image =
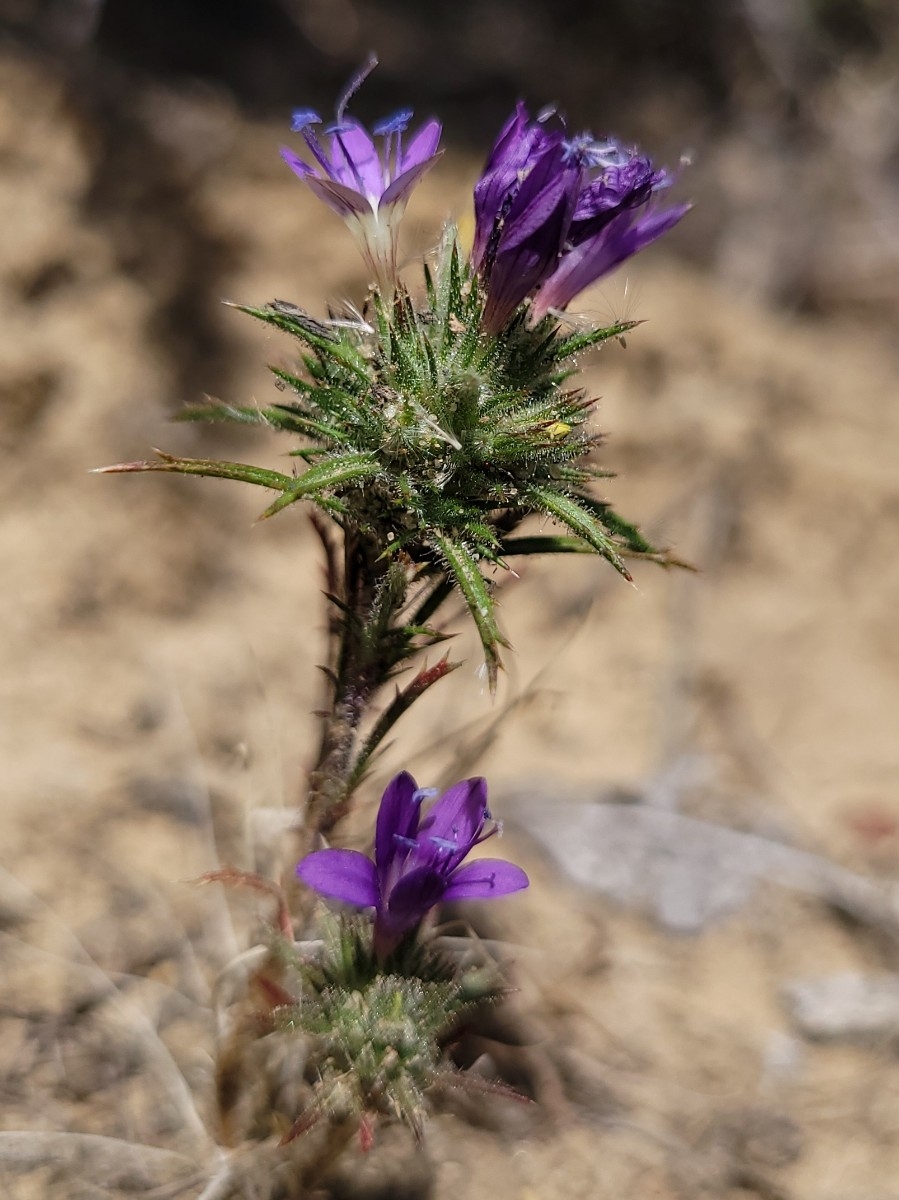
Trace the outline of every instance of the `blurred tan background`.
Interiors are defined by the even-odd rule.
[[[327,117],[347,77],[373,47],[382,61],[353,106],[368,121],[406,105],[444,118],[446,156],[412,199],[405,230],[411,273],[449,213],[464,222],[480,164],[515,99],[560,105],[573,128],[616,133],[676,168],[696,208],[672,235],[572,306],[593,321],[629,315],[647,323],[588,362],[616,505],[700,568],[697,576],[642,569],[633,590],[592,560],[530,564],[503,592],[502,622],[516,649],[495,705],[483,692],[463,621],[456,651],[469,661],[411,715],[365,795],[372,805],[390,771],[408,765],[425,784],[484,772],[507,830],[501,851],[529,866],[531,891],[483,915],[514,947],[526,1048],[487,1048],[505,1076],[543,1103],[526,1113],[503,1101],[437,1117],[425,1151],[395,1179],[382,1158],[358,1194],[540,1200],[633,1197],[789,1200],[895,1200],[899,1195],[899,901],[893,882],[899,857],[899,464],[899,11],[887,0],[652,0],[579,6],[470,0],[422,5],[355,0],[3,1],[0,58],[0,698],[0,1123],[41,1136],[0,1135],[0,1195],[13,1197],[200,1196],[211,1174],[211,981],[254,926],[254,903],[185,884],[220,861],[271,867],[313,743],[322,611],[316,542],[298,508],[258,527],[259,497],[218,481],[91,477],[90,466],[145,456],[150,448],[279,463],[276,440],[167,423],[182,404],[207,393],[242,404],[273,394],[265,366],[291,350],[219,301],[289,299],[316,312],[330,299],[359,298],[365,283],[350,238],[279,161],[293,107],[314,105]],[[129,1159],[121,1146],[63,1131],[159,1148]]]

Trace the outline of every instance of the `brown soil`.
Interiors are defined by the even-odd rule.
[[[508,831],[504,851],[528,865],[532,889],[486,914],[491,928],[516,947],[517,1008],[533,1037],[512,1066],[542,1102],[530,1111],[506,1100],[436,1116],[427,1141],[436,1198],[739,1197],[888,1200],[899,1176],[899,1080],[888,1022],[866,1039],[805,1037],[785,999],[791,981],[852,971],[880,976],[897,969],[895,913],[850,905],[764,870],[729,911],[681,930],[649,883],[633,902],[614,904],[589,885],[604,848],[578,833],[584,804],[650,805],[794,846],[871,878],[891,877],[899,859],[899,636],[896,345],[843,317],[804,322],[758,306],[657,253],[581,302],[586,314],[635,314],[649,322],[590,364],[618,506],[702,569],[696,576],[642,568],[633,590],[593,560],[532,565],[504,589],[503,623],[516,648],[496,705],[484,693],[466,632],[458,640],[467,664],[411,714],[367,796],[400,764],[433,784],[484,772]],[[271,391],[262,363],[287,349],[212,298],[287,298],[316,310],[328,296],[359,295],[362,282],[350,240],[277,162],[278,129],[245,123],[217,99],[185,104],[163,92],[153,101],[180,166],[141,193],[124,125],[116,147],[99,143],[66,89],[32,65],[0,61],[0,446],[3,450],[0,623],[3,668],[0,1067],[4,1129],[107,1135],[187,1156],[129,1163],[122,1148],[52,1138],[0,1156],[3,1196],[199,1195],[210,1172],[211,981],[253,928],[253,905],[233,899],[234,934],[221,896],[185,883],[221,860],[270,868],[279,855],[272,830],[298,794],[313,740],[322,611],[316,541],[298,510],[257,526],[258,497],[217,481],[93,477],[90,466],[144,456],[150,447],[278,462],[279,445],[166,422],[205,386],[241,403]],[[411,245],[426,248],[449,203],[461,215],[475,167],[450,158],[423,187],[408,221]],[[551,803],[559,801],[573,846],[569,875],[552,862]],[[163,1192],[194,1163],[196,1180]]]

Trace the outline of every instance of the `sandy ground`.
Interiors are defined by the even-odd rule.
[[[508,1103],[434,1119],[422,1169],[437,1198],[763,1197],[767,1200],[889,1200],[899,1196],[897,913],[890,884],[899,856],[899,635],[897,351],[886,336],[839,319],[802,322],[756,306],[657,253],[580,303],[587,315],[638,315],[648,323],[590,363],[618,506],[702,569],[696,576],[641,568],[635,590],[589,559],[531,565],[504,591],[503,624],[516,649],[496,705],[483,693],[466,633],[456,647],[470,662],[417,707],[367,794],[400,764],[432,783],[484,772],[508,829],[504,849],[532,871],[531,891],[490,911],[490,928],[516,946],[517,1007],[532,1036],[517,1068],[543,1105],[526,1111]],[[90,466],[144,456],[150,446],[276,463],[279,445],[166,422],[204,387],[238,402],[271,394],[263,365],[288,349],[213,300],[287,298],[314,309],[361,286],[352,245],[276,160],[277,129],[243,124],[219,104],[166,111],[168,137],[189,146],[198,120],[204,153],[183,156],[180,181],[203,245],[166,213],[167,192],[130,195],[127,154],[100,195],[95,180],[105,152],[60,88],[21,63],[3,61],[0,118],[0,563],[2,809],[0,813],[0,1091],[3,1129],[105,1135],[185,1156],[128,1159],[121,1147],[80,1138],[0,1141],[3,1196],[200,1195],[210,1157],[211,983],[254,921],[250,904],[233,901],[234,933],[221,897],[184,882],[221,861],[270,864],[279,853],[267,829],[298,794],[314,735],[321,608],[315,540],[297,509],[257,526],[258,497],[217,481],[93,477]],[[422,188],[408,230],[419,249],[433,239],[448,198],[461,215],[474,167],[451,159]],[[840,978],[855,998],[825,993],[816,1023],[794,986]],[[224,245],[217,276],[194,289],[191,276]],[[415,1194],[408,1170],[383,1195]]]

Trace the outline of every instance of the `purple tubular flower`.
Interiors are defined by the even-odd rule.
[[[678,223],[691,206],[685,204],[647,213],[636,219],[628,212],[620,214],[592,238],[572,247],[561,257],[558,267],[536,292],[531,308],[531,319],[536,323],[551,311],[564,309],[574,297],[597,280],[612,272],[618,265],[650,244]]]
[[[528,878],[519,867],[499,859],[481,859],[461,865],[472,848],[498,830],[487,808],[487,785],[483,778],[468,779],[449,788],[422,820],[422,803],[434,792],[418,788],[411,774],[403,771],[390,782],[382,798],[376,825],[374,859],[353,850],[325,849],[308,854],[297,866],[298,877],[321,894],[355,906],[375,909],[375,947],[382,958],[441,901],[490,898],[527,888]]]
[[[525,105],[520,100],[514,113],[500,132],[482,175],[474,190],[476,229],[472,257],[472,265],[479,270],[491,242],[494,255],[498,221],[504,221],[522,179],[528,172],[533,161],[545,151],[561,141],[561,135],[553,136],[539,123],[530,123]]]
[[[398,223],[412,190],[439,156],[440,122],[430,118],[404,145],[403,136],[411,118],[412,110],[403,110],[374,126],[371,135],[359,121],[345,116],[347,101],[375,63],[371,63],[361,76],[354,79],[338,106],[335,122],[325,130],[322,139],[311,128],[322,121],[314,110],[299,110],[293,115],[292,130],[302,135],[313,161],[308,163],[288,148],[281,148],[282,158],[313,192],[347,222],[383,292],[391,296],[395,284]]]
[[[556,264],[575,209],[579,171],[565,163],[563,147],[558,145],[545,148],[518,186],[507,210],[491,261],[487,297],[483,320],[486,329],[496,332],[506,325],[520,303],[539,286]]]
[[[566,141],[562,131],[548,129],[543,121],[531,122],[521,101],[501,132],[474,192],[475,234],[471,260],[487,291],[483,325],[488,332],[500,332],[523,301],[532,296],[530,319],[536,323],[553,310],[562,309],[580,292],[675,225],[690,207],[686,204],[665,208],[656,208],[656,196],[672,182],[665,171],[655,171],[648,159],[612,140],[597,142],[588,132]]]

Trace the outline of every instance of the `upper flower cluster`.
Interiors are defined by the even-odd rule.
[[[533,322],[564,308],[579,293],[674,226],[691,206],[687,203],[660,207],[657,198],[673,181],[664,169],[656,170],[648,158],[612,139],[600,140],[585,132],[569,138],[561,122],[551,124],[548,116],[532,121],[523,102],[519,102],[497,139],[474,191],[476,229],[470,264],[483,283],[486,295],[482,325],[487,332],[499,333],[526,299],[531,299],[530,316]],[[346,116],[347,103],[376,63],[374,57],[351,82],[338,104],[335,121],[325,131],[327,143],[312,130],[322,119],[311,108],[296,111],[291,128],[303,136],[313,160],[310,164],[285,147],[281,155],[297,175],[349,224],[384,296],[391,297],[395,288],[398,223],[412,190],[438,157],[442,125],[431,117],[404,146],[403,137],[413,113],[408,108],[375,125],[370,134],[359,121]]]
[[[551,126],[544,120],[531,121],[522,101],[501,131],[474,192],[476,230],[471,262],[487,289],[483,325],[489,331],[498,333],[525,299],[532,296],[531,319],[537,322],[551,310],[563,309],[581,291],[675,225],[690,207],[686,204],[660,208],[653,201],[672,181],[664,170],[654,170],[650,160],[612,140],[597,141],[588,132],[568,139],[563,128]]]
[[[383,956],[439,902],[467,898],[488,898],[527,888],[528,877],[520,868],[503,860],[483,859],[461,865],[473,847],[497,831],[496,824],[489,825],[486,781],[482,778],[467,779],[448,789],[422,820],[422,802],[435,794],[431,789],[419,789],[413,777],[406,771],[393,778],[383,795],[376,823],[374,860],[356,851],[330,848],[311,853],[298,864],[297,875],[320,894],[375,911],[375,946]]]
[[[391,293],[395,282],[398,223],[413,188],[437,159],[442,125],[435,119],[428,120],[404,146],[403,137],[413,114],[411,109],[403,110],[376,124],[370,134],[360,122],[344,114],[350,98],[375,64],[374,59],[351,83],[338,104],[334,123],[326,128],[327,144],[312,130],[322,119],[312,108],[295,111],[291,129],[302,135],[314,161],[313,166],[285,147],[280,154],[296,174],[349,225],[383,292]]]

